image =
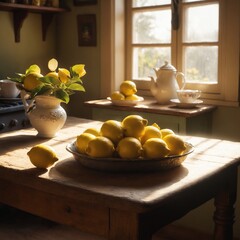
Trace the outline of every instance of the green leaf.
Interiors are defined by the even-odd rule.
[[[85,91],[84,87],[81,85],[77,83],[74,83],[70,85],[69,84],[68,89],[72,90],[81,91]]]
[[[54,95],[56,95],[54,96],[62,100],[63,102],[68,103],[69,101],[69,95],[66,91],[62,89],[57,89],[59,90],[55,91]]]
[[[51,95],[53,93],[53,89],[52,86],[41,85],[37,87],[31,91],[31,97],[33,98],[38,95]]]
[[[48,77],[42,77],[38,79],[42,82],[42,83],[54,85],[59,85],[61,83],[60,80],[50,76],[46,76]]]
[[[41,73],[41,70],[39,66],[35,64],[31,65],[26,71],[26,75],[32,72],[39,73]]]

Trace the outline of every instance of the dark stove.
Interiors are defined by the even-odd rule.
[[[22,129],[30,126],[30,123],[28,118],[25,113],[23,104],[21,100],[22,99],[0,99],[0,133],[7,132],[9,131]]]

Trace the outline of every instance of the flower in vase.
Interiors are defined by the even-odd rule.
[[[57,60],[53,58],[48,63],[48,67],[50,72],[45,75],[42,74],[39,66],[35,64],[26,69],[25,74],[17,73],[18,77],[14,78],[7,78],[10,80],[16,82],[19,89],[24,91],[28,94],[30,99],[34,99],[37,95],[44,95],[53,96],[59,99],[63,102],[68,103],[70,99],[69,96],[73,94],[76,91],[85,91],[81,77],[83,77],[86,73],[84,64],[77,64],[69,68],[69,70],[65,68],[58,68],[58,64]]]

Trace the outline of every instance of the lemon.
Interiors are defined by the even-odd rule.
[[[53,59],[49,60],[48,65],[49,70],[53,72],[57,69],[58,65],[58,61],[56,59],[52,58]]]
[[[111,100],[125,100],[125,96],[121,93],[118,91],[114,91],[111,95]]]
[[[137,101],[141,98],[137,95],[135,94],[133,94],[128,96],[124,99],[126,100],[131,101]]]
[[[161,129],[162,138],[163,138],[169,134],[174,134],[174,131],[170,129],[164,128],[166,129]]]
[[[88,146],[89,141],[95,138],[96,136],[90,133],[83,133],[78,136],[77,137],[76,143],[75,145],[77,149],[78,152],[84,154],[86,154],[86,149]]]
[[[58,159],[57,155],[55,151],[52,147],[42,144],[38,144],[40,145],[36,145],[33,147],[31,149],[27,154],[29,157],[32,164],[38,168],[47,168],[53,165]]]
[[[89,141],[88,146],[86,150],[86,152],[89,156],[94,157],[112,157],[113,154],[115,150],[114,146],[111,140],[107,138],[102,136],[97,136],[99,137],[96,137],[92,140]]]
[[[117,149],[116,149],[118,153],[121,158],[126,158],[131,159],[140,157],[142,154],[142,146],[139,140],[135,138],[131,137],[124,137],[118,144]]]
[[[101,135],[108,138],[116,145],[124,136],[124,130],[123,130],[121,122],[120,122],[116,120],[106,120],[102,125],[100,131]]]
[[[89,133],[94,135],[95,136],[100,136],[101,135],[99,130],[95,128],[89,128],[85,130],[84,133]]]
[[[124,132],[125,136],[132,137],[134,137],[138,139],[141,137],[144,131],[145,126],[147,125],[148,121],[149,120],[145,119],[139,115],[130,115],[126,117],[122,120],[122,125],[124,129]]]
[[[142,136],[141,137],[141,143],[144,144],[148,139],[153,138],[162,138],[162,135],[160,129],[154,126],[147,126],[144,128],[144,132]]]
[[[63,83],[67,83],[70,78],[70,73],[67,69],[63,68],[59,68],[58,71],[58,77],[59,77],[61,82]]]
[[[54,71],[51,72],[47,73],[49,74],[46,74],[47,77],[51,77],[55,79],[58,79],[58,73]]]
[[[162,139],[158,138],[149,138],[143,145],[143,147],[144,157],[149,158],[159,158],[164,157],[168,155],[170,151],[167,145]]]
[[[170,150],[170,155],[179,155],[183,153],[186,148],[184,141],[179,135],[173,134],[168,134],[168,135],[163,138],[163,139],[166,143],[168,147]]]
[[[44,76],[43,75],[39,73],[33,72],[32,72],[27,75],[26,76],[23,81],[24,88],[28,91],[31,91],[37,87],[41,84],[41,81],[37,79]]]
[[[127,80],[126,80],[122,82],[120,86],[120,92],[126,96],[129,96],[135,94],[137,91],[136,85],[133,81]]]

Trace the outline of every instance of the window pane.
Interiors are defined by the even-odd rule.
[[[135,13],[133,16],[133,43],[170,43],[171,41],[171,10],[169,9],[170,10],[155,11],[149,12],[151,11],[145,12]]]
[[[149,79],[149,76],[155,76],[155,74],[153,68],[158,68],[163,65],[165,61],[171,62],[171,48],[169,47],[162,47],[160,48],[134,48],[133,51],[133,79]]]
[[[184,22],[185,24],[184,35],[183,37],[185,42],[196,42],[207,41],[209,42],[218,41],[219,17],[219,8],[218,4],[212,4],[208,5],[194,7],[190,7],[186,9],[186,13]]]
[[[160,5],[170,4],[171,2],[171,0],[159,0],[161,1],[157,0],[133,0],[132,2],[132,6],[135,7],[153,6]]]
[[[218,47],[214,46],[205,47],[201,46],[203,47],[185,47],[184,62],[185,68],[184,72],[185,72],[186,81],[189,82],[213,83],[217,83],[218,75]]]

